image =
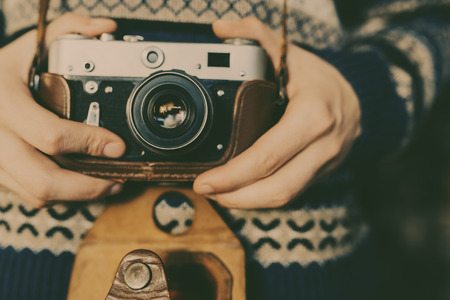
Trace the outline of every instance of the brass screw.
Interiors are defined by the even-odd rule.
[[[151,271],[147,265],[143,263],[138,262],[132,264],[128,266],[124,274],[124,280],[128,287],[134,290],[139,290],[145,288],[149,283],[151,279],[152,275]]]

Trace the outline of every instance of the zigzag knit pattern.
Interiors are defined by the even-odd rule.
[[[267,267],[274,263],[278,263],[286,267],[295,263],[305,267],[312,263],[322,264],[326,262],[349,254],[368,233],[368,228],[362,221],[359,215],[351,212],[347,206],[337,206],[328,208],[306,209],[287,211],[266,211],[268,212],[234,210],[228,211],[233,219],[232,225],[233,231],[237,233],[250,250],[251,256],[263,266]]]
[[[349,210],[353,205],[345,204],[339,206],[288,210],[274,209],[269,211],[249,210],[221,210],[228,215],[228,223],[231,228],[241,239],[248,251],[248,255],[259,262],[266,268],[274,263],[279,263],[286,267],[294,263],[306,266],[312,263],[321,263],[349,254],[355,247],[368,233],[368,228],[357,211]],[[156,203],[154,214],[156,223],[161,230],[173,234],[179,234],[187,230],[193,219],[195,208],[186,199],[173,197],[170,201],[161,201]]]
[[[301,209],[289,211],[275,210],[264,212],[253,210],[228,210],[232,220],[229,225],[239,235],[250,251],[252,256],[264,266],[268,266],[273,263],[280,263],[285,266],[296,263],[306,266],[312,262],[323,263],[328,260],[347,255],[367,235],[367,227],[363,224],[359,215],[350,211],[347,206],[337,206],[329,208]],[[103,203],[69,205],[56,205],[46,209],[30,209],[14,193],[2,191],[0,195],[0,247],[4,248],[13,245],[16,250],[29,249],[37,253],[46,249],[57,255],[66,252],[76,253],[77,247],[96,218],[104,209]],[[175,204],[163,202],[155,207],[156,219],[161,221],[163,227],[170,233],[182,232],[187,220],[192,220],[192,209],[186,209],[184,203]]]
[[[45,249],[49,250],[56,255],[65,252],[75,253],[81,241],[86,233],[91,227],[93,222],[103,210],[104,206],[101,202],[86,204],[66,205],[58,204],[46,209],[35,209],[31,208],[12,192],[0,191],[0,248],[5,248],[12,245],[18,251],[27,248],[37,253]]]
[[[85,15],[112,17],[110,18],[140,19],[144,20],[210,24],[217,19],[238,19],[250,16],[255,16],[274,28],[279,28],[281,24],[281,11],[280,7],[281,1],[277,0],[266,1],[262,0],[189,0],[185,1],[173,0],[138,1],[134,0],[70,0],[62,2],[50,0],[50,9],[47,17],[51,20],[67,11],[74,12]],[[323,47],[337,44],[341,39],[342,35],[333,2],[329,0],[303,0],[301,1],[291,1],[292,8],[289,13],[287,22],[289,39],[318,47]],[[35,24],[37,19],[37,0],[5,0],[3,7],[4,14],[8,16],[6,24],[6,35],[10,34],[22,28],[26,28]],[[294,9],[302,6],[302,10]],[[301,32],[297,28],[302,28]]]

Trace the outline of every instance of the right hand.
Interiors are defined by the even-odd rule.
[[[27,87],[28,73],[36,46],[36,32],[34,29],[0,50],[0,184],[16,193],[33,207],[39,208],[54,200],[63,201],[82,201],[93,200],[120,192],[122,184],[109,180],[95,178],[61,168],[47,156],[69,153],[79,153],[114,158],[122,156],[125,150],[125,144],[118,136],[104,129],[62,119],[36,103]],[[116,23],[108,19],[95,19],[68,13],[48,24],[46,35],[46,47],[60,35],[75,33],[93,37],[103,33],[113,32],[116,28]]]

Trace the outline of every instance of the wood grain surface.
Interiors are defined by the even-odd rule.
[[[234,299],[245,300],[245,258],[243,249],[239,241],[206,199],[196,194],[192,190],[168,187],[151,187],[130,201],[110,205],[95,222],[83,241],[77,254],[73,268],[68,298],[70,300],[97,300],[105,298],[115,278],[116,271],[122,259],[130,252],[137,249],[144,249],[153,251],[161,258],[166,268],[175,270],[174,274],[167,273],[169,289],[173,286],[177,286],[172,278],[179,278],[177,271],[183,269],[183,265],[197,265],[193,270],[199,270],[198,266],[202,266],[200,272],[185,276],[180,280],[187,280],[188,286],[197,284],[197,279],[207,281],[204,285],[208,284],[215,289],[213,296],[209,296],[203,299],[225,300]],[[166,191],[177,191],[182,193],[190,199],[196,211],[192,225],[186,233],[178,235],[172,235],[158,229],[154,222],[152,215],[153,206],[158,197]],[[176,299],[197,299],[191,297],[184,298],[176,291],[171,292]]]

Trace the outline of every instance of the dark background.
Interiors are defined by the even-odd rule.
[[[386,160],[381,164],[360,166],[360,178],[367,178],[359,183],[359,191],[364,201],[362,205],[373,227],[379,250],[382,256],[383,286],[383,299],[407,299],[450,300],[450,80],[447,80],[430,113],[413,138],[412,142],[401,154]]]

